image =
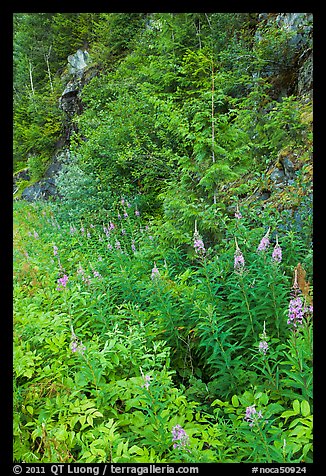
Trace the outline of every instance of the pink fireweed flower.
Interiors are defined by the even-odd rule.
[[[57,280],[58,284],[57,290],[60,291],[62,291],[66,286],[68,281],[68,277],[69,276],[65,275],[61,278],[60,278]]]
[[[236,250],[235,254],[234,255],[234,268],[235,270],[239,270],[243,268],[245,265],[245,261],[242,253],[240,250]]]
[[[268,247],[270,243],[269,239],[270,227],[267,232],[261,240],[259,245],[257,249],[257,251],[265,251]]]
[[[194,237],[194,248],[197,254],[204,254],[206,250],[205,251],[205,247],[203,241],[200,237]]]
[[[196,254],[201,255],[202,255],[206,252],[203,240],[199,233],[197,229],[197,221],[195,221],[195,229],[193,237],[194,243],[194,247]]]
[[[34,238],[38,238],[39,236],[37,232],[35,230],[34,232]]]
[[[148,389],[150,385],[150,381],[151,379],[150,375],[146,374],[145,376],[144,374],[141,367],[140,366],[140,370],[144,383],[141,387],[144,388]]]
[[[269,347],[268,348],[268,343],[266,341],[262,340],[261,342],[260,340],[259,347],[259,352],[260,352],[265,355],[266,355],[267,352]]]
[[[273,251],[272,256],[272,261],[277,262],[275,263],[280,263],[282,260],[282,251],[281,247],[277,244],[276,244]]]
[[[172,435],[172,441],[176,443],[173,444],[173,448],[177,448],[181,449],[187,447],[189,444],[189,436],[181,426],[181,425],[178,424],[173,427],[171,431]]]
[[[303,304],[302,300],[300,296],[297,296],[290,300],[288,314],[288,319],[287,324],[292,325],[296,328],[298,325],[302,325],[304,316],[304,311]]]
[[[242,215],[239,209],[239,208],[237,204],[235,215],[234,214],[235,218],[240,219],[242,218]]]
[[[125,211],[124,213],[124,217],[127,218],[128,217],[128,213]]]
[[[276,235],[276,244],[273,251],[272,256],[272,261],[276,263],[280,263],[282,260],[282,250],[278,242],[278,238]]]
[[[58,248],[55,244],[53,247],[53,253],[55,257],[58,253]]]
[[[79,268],[77,270],[77,274],[84,275],[84,271],[81,265],[79,265]]]
[[[246,407],[246,412],[245,417],[244,419],[248,422],[250,422],[249,425],[251,428],[254,424],[258,424],[260,419],[264,418],[263,417],[262,413],[260,410],[258,413],[254,405]]]
[[[297,280],[297,271],[295,268],[294,282],[292,290],[292,298],[290,299],[288,313],[288,319],[286,323],[296,328],[302,324],[305,313],[305,309],[303,303],[303,301]]]
[[[135,211],[135,215],[138,216],[140,216],[140,212],[136,209]]]
[[[266,355],[267,352],[269,347],[267,341],[266,342],[267,337],[266,330],[266,324],[264,320],[263,332],[260,336],[261,340],[259,344],[259,352],[265,355]]]
[[[154,261],[154,266],[151,273],[151,279],[153,280],[157,280],[155,279],[160,278],[160,273],[157,267],[156,268],[156,264]]]
[[[75,332],[72,332],[70,348],[73,353],[79,353],[83,356],[86,349],[86,346],[83,345],[82,341],[80,341],[74,333]]]
[[[236,238],[235,237],[236,251],[235,249],[234,260],[234,270],[237,272],[241,272],[245,266],[245,261],[242,253],[238,245]]]

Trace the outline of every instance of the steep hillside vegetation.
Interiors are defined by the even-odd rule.
[[[306,13],[288,14],[247,13],[35,13],[14,15],[14,362],[15,378],[14,411],[15,461],[37,462],[312,462],[312,318],[313,314],[312,219],[312,15]]]

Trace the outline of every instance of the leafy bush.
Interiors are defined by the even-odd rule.
[[[59,207],[60,215],[68,220],[74,219],[81,220],[89,217],[99,210],[98,220],[104,219],[108,210],[112,209],[112,195],[109,188],[103,189],[99,180],[94,174],[85,172],[78,163],[77,158],[70,157],[64,161],[63,165],[56,179],[56,186],[61,199]]]

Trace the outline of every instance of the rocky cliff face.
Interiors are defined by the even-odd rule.
[[[55,178],[61,168],[62,162],[69,158],[69,143],[72,132],[76,132],[76,126],[73,120],[74,116],[80,114],[83,109],[80,94],[85,84],[98,73],[96,67],[90,66],[91,59],[87,51],[77,50],[76,53],[68,57],[68,71],[64,77],[66,84],[65,88],[59,99],[58,107],[65,112],[64,129],[64,135],[60,141],[60,147],[55,155],[41,180],[25,188],[20,197],[28,201],[33,201],[42,198],[47,199],[58,195],[55,184]],[[23,177],[17,174],[14,178],[14,192],[17,180],[29,180],[28,170],[26,169]]]
[[[85,84],[97,74],[97,70],[95,66],[91,67],[91,59],[87,51],[77,50],[76,54],[68,56],[68,73],[66,86],[59,100],[59,107],[66,113],[65,128],[65,138],[68,142],[72,132],[76,131],[75,126],[72,120],[75,115],[81,114],[83,107],[80,94]]]
[[[293,94],[301,96],[306,95],[312,97],[313,87],[313,56],[312,52],[313,40],[313,15],[310,13],[261,13],[258,17],[258,24],[255,36],[256,44],[263,43],[265,40],[266,27],[272,25],[279,29],[280,33],[284,32],[289,34],[289,38],[284,46],[284,50],[270,60],[265,67],[263,74],[269,78],[274,87],[274,94],[276,98]]]

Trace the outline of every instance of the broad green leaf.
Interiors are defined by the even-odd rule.
[[[300,404],[299,400],[295,399],[297,400],[294,400],[292,405],[293,407],[294,412],[297,414],[301,413],[300,412]]]
[[[238,395],[233,395],[231,401],[232,401],[232,405],[235,407],[238,407],[239,405],[239,400],[237,396]]]
[[[301,403],[301,414],[305,417],[309,415],[310,415],[310,406],[308,401],[304,400]]]

